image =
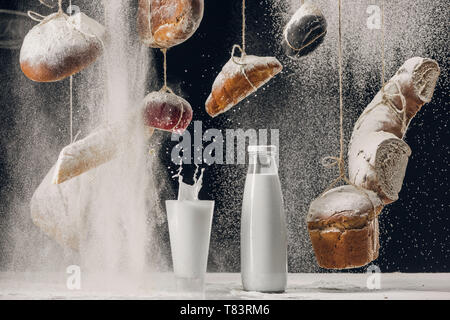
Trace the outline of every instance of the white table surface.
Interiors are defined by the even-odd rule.
[[[136,276],[132,279],[123,277],[109,276],[82,277],[82,290],[68,290],[66,284],[68,274],[44,273],[20,273],[2,272],[0,276],[0,299],[172,299],[225,299],[234,300],[273,299],[343,299],[347,300],[356,299],[450,299],[450,273],[426,273],[414,274],[392,273],[381,274],[381,288],[377,290],[369,290],[366,285],[368,274],[333,274],[329,273],[307,274],[289,274],[287,291],[282,294],[265,294],[254,292],[246,292],[242,290],[240,274],[234,273],[212,273],[206,275],[205,293],[184,293],[177,291],[173,274],[163,273]]]

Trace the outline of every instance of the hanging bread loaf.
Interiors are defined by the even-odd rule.
[[[306,55],[315,50],[324,40],[327,30],[327,22],[321,11],[317,6],[310,2],[306,2],[300,7],[292,17],[284,29],[283,36],[282,46],[286,54],[290,57],[295,59]]]
[[[108,126],[92,133],[84,139],[73,143],[65,147],[60,154],[56,166],[53,179],[53,184],[60,184],[112,160],[127,150],[127,146],[133,142],[133,137],[131,133],[136,126],[141,124],[141,120],[147,128],[143,134],[148,136],[152,134],[154,129],[167,131],[181,133],[189,126],[193,116],[192,108],[188,102],[175,94],[160,91],[151,93],[144,99],[140,117],[133,116],[129,119],[121,123]]]
[[[361,191],[352,186],[342,186],[329,191],[311,203],[307,219],[308,230],[318,264],[323,268],[334,269],[354,268],[366,265],[378,257],[379,245],[378,216],[383,208],[383,204],[376,194],[370,191]]]
[[[321,267],[335,269],[353,268],[365,265],[378,257],[378,222],[377,217],[384,205],[397,200],[403,181],[411,150],[403,139],[410,121],[425,103],[431,100],[440,71],[437,62],[430,59],[416,57],[406,61],[394,76],[376,96],[359,118],[355,125],[348,152],[350,182],[359,187],[349,186],[334,188],[312,202],[310,208],[307,220],[310,237],[318,263]]]
[[[366,189],[376,192],[386,205],[397,200],[402,186],[408,161],[411,151],[409,147],[403,139],[410,121],[425,103],[431,100],[440,71],[437,62],[430,59],[416,57],[407,60],[394,76],[386,83],[384,91],[380,91],[370,103],[356,122],[349,146],[348,152],[349,166],[349,177],[351,182]]]
[[[169,48],[185,41],[193,35],[199,26],[203,17],[204,7],[204,0],[139,0],[138,25],[138,32],[143,43],[151,47],[158,48]]]
[[[80,237],[79,228],[81,221],[81,211],[79,200],[79,196],[81,188],[81,182],[79,178],[67,182],[61,185],[55,185],[51,183],[55,173],[55,165],[48,173],[34,193],[30,203],[32,221],[47,235],[53,239],[62,246],[78,250]]]
[[[70,17],[60,11],[47,17],[37,25],[32,28],[26,36],[23,43],[20,54],[20,61],[21,69],[28,78],[34,81],[41,82],[52,82],[61,80],[74,74],[79,72],[94,62],[102,53],[105,34],[105,28],[100,24],[83,13],[78,13]]]
[[[143,104],[144,120],[144,124],[149,127],[161,130],[172,132],[180,133],[184,132],[191,122],[192,121],[193,113],[191,105],[184,99],[170,92],[159,91],[157,92],[152,92],[145,97]]]
[[[206,110],[210,116],[214,117],[227,111],[261,87],[277,74],[282,71],[282,64],[274,57],[261,57],[250,55],[245,55],[241,58],[233,57],[227,62],[213,83],[212,91],[206,102]]]
[[[129,133],[132,123],[111,125],[105,128],[100,129],[92,133],[85,138],[67,146],[61,151],[56,164],[54,175],[52,182],[55,184],[60,184],[90,170],[114,159],[117,155],[125,150],[126,146],[130,141]]]

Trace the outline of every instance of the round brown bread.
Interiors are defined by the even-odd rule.
[[[143,43],[154,48],[169,48],[185,41],[191,37],[198,28],[203,17],[204,9],[204,0],[139,0],[138,23],[138,32]]]
[[[358,189],[352,186],[342,186],[329,191],[312,202],[309,211],[307,221],[309,234],[318,264],[323,268],[332,269],[344,269],[364,266],[377,258],[379,250],[379,239],[378,216],[383,207],[382,202],[374,192]]]
[[[212,89],[212,91],[207,100],[205,106],[206,110],[210,116],[214,117],[225,112],[254,92],[266,83],[277,74],[282,71],[282,64],[274,57],[261,57],[250,55],[246,55],[242,58],[231,58],[225,65],[215,80]]]
[[[28,78],[34,81],[41,82],[52,82],[61,80],[79,72],[87,67],[91,64],[102,54],[103,48],[102,38],[104,37],[105,31],[104,27],[92,19],[82,13],[78,13],[70,17],[62,13],[56,13],[47,17],[40,23],[31,29],[25,38],[21,49],[20,58],[21,69]]]

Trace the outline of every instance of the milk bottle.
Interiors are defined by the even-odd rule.
[[[275,157],[277,150],[276,146],[249,146],[248,150],[250,162],[245,184],[241,223],[241,274],[244,290],[266,292],[285,292],[287,279],[287,243],[286,226],[282,194]]]

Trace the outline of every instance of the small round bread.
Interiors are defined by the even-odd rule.
[[[56,13],[47,17],[40,23],[32,28],[26,36],[23,43],[20,54],[20,61],[21,69],[28,78],[34,81],[41,82],[53,82],[61,80],[79,72],[91,64],[102,54],[103,48],[102,42],[105,34],[105,28],[99,23],[82,13],[78,13],[70,17],[63,13]]]
[[[327,30],[327,22],[320,9],[311,2],[306,2],[298,9],[284,29],[282,46],[286,55],[294,59],[302,57],[314,51],[324,40]]]
[[[352,186],[347,185],[332,189],[311,203],[307,218],[308,230],[317,261],[320,267],[331,269],[344,269],[364,266],[378,257],[379,245],[378,217],[383,207],[383,203],[374,192],[366,190],[360,190]]]
[[[231,108],[250,95],[266,83],[277,74],[282,71],[282,64],[274,57],[262,57],[250,55],[246,55],[241,58],[235,57],[230,59],[225,65],[215,80],[212,87],[212,91],[207,100],[205,106],[206,110],[211,117],[214,117],[229,110]]]
[[[179,133],[183,133],[192,121],[193,113],[191,105],[184,99],[172,93],[161,91],[153,92],[147,95],[144,100],[143,115],[145,125],[155,129]]]
[[[154,48],[169,48],[184,42],[192,36],[198,28],[203,17],[204,9],[204,0],[139,0],[138,22],[138,32],[143,43]]]

